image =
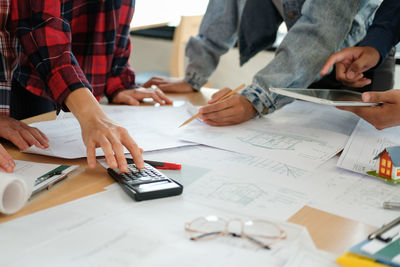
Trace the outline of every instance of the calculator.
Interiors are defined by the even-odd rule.
[[[108,168],[107,171],[112,178],[117,181],[124,191],[132,198],[137,201],[147,200],[172,196],[179,195],[183,192],[183,186],[177,182],[163,174],[155,168],[145,162],[145,168],[141,170],[137,169],[132,159],[127,159],[129,172],[125,173],[119,172],[118,168]]]

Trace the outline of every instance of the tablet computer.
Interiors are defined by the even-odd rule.
[[[318,89],[296,88],[269,88],[272,92],[294,98],[312,102],[322,104],[336,106],[375,106],[380,103],[368,103],[362,102],[362,93],[354,91],[349,90],[331,89]]]

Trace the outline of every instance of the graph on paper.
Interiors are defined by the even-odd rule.
[[[203,129],[189,128],[181,134],[182,140],[203,144],[209,146],[254,156],[258,156],[263,157],[299,168],[313,170],[322,164],[342,150],[349,136],[338,133],[326,131],[322,129],[311,129],[298,127],[284,126],[279,128],[268,125],[267,120],[264,125],[261,120],[255,120],[241,125],[226,127],[211,127],[199,126]]]
[[[376,160],[373,159],[386,148],[391,146],[400,145],[399,137],[400,135],[400,127],[394,127],[381,130],[377,130],[367,122],[361,119],[360,121],[354,130],[338,162],[338,167],[364,174],[368,171],[375,170],[376,164]]]
[[[295,150],[297,145],[301,144],[304,142],[316,142],[324,144],[318,140],[317,140],[303,136],[289,135],[290,134],[268,132],[262,131],[255,129],[249,129],[249,136],[241,137],[237,138],[242,142],[257,147],[272,150]]]
[[[255,177],[251,175],[245,176],[240,175],[237,171],[227,172],[224,174],[213,172],[208,173],[190,186],[186,188],[185,200],[187,200],[223,210],[236,211],[241,210],[245,214],[251,215],[260,214],[278,219],[287,219],[305,205],[309,199],[308,195],[302,192],[288,187],[267,182],[261,177]],[[274,210],[274,214],[264,214],[269,210]]]

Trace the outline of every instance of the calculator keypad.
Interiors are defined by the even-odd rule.
[[[165,181],[169,181],[169,179],[153,167],[147,164],[145,164],[145,169],[141,170],[137,169],[134,164],[128,164],[128,166],[129,172],[125,173],[119,173],[119,177],[121,178],[121,182],[131,186],[137,186],[143,184],[158,182]]]

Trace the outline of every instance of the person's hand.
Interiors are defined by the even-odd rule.
[[[365,107],[348,106],[337,107],[340,109],[349,111],[354,113],[365,120],[372,124],[375,128],[379,130],[394,126],[400,126],[400,90],[395,89],[384,92],[365,92],[362,96],[363,102],[376,103],[382,103],[377,106]]]
[[[136,88],[138,89],[125,90],[120,92],[113,98],[112,102],[114,103],[132,105],[139,105],[141,101],[145,98],[152,98],[153,100],[161,105],[168,105],[172,104],[172,102],[160,89],[156,88]]]
[[[336,69],[336,79],[344,84],[344,85],[352,87],[363,87],[371,83],[371,80],[365,77],[362,73],[376,66],[380,59],[380,54],[376,49],[372,47],[367,46],[365,47],[348,47],[330,56],[323,67],[320,73],[323,76],[327,74],[332,66],[335,65]]]
[[[119,168],[121,172],[126,172],[128,171],[126,159],[124,153],[124,147],[126,147],[133,157],[136,165],[139,169],[143,169],[144,165],[142,155],[143,150],[138,146],[130,136],[127,130],[111,120],[103,113],[99,113],[95,114],[91,114],[81,121],[80,121],[82,132],[82,137],[87,149],[87,158],[89,167],[94,168],[96,164],[96,159],[95,150],[97,147],[101,147],[105,155],[108,165],[112,168],[120,167]]]
[[[181,78],[161,77],[152,77],[150,80],[140,86],[147,88],[154,86],[155,86],[162,90],[163,92],[172,93],[186,93],[195,91],[193,87],[182,79]]]
[[[49,147],[49,141],[45,134],[36,128],[28,126],[28,125],[22,122],[9,117],[1,116],[0,119],[0,137],[1,137],[10,141],[15,145],[21,150],[25,150],[31,146],[34,145],[39,148],[43,149]]]
[[[199,111],[201,119],[206,123],[213,126],[223,126],[237,124],[241,123],[250,119],[256,114],[256,111],[252,104],[243,96],[239,94],[235,94],[219,102],[217,102],[220,98],[227,94],[231,92],[232,90],[228,88],[225,88],[212,95],[212,99],[211,99],[206,106],[202,107]]]
[[[10,173],[13,172],[15,165],[15,163],[11,157],[1,144],[0,145],[0,171],[6,172]]]
[[[101,147],[104,153],[108,165],[112,168],[118,167],[121,172],[128,172],[127,163],[124,153],[124,146],[130,152],[137,168],[144,169],[144,164],[142,156],[143,151],[134,141],[130,136],[127,130],[108,118],[101,108],[99,104],[90,91],[86,88],[80,88],[72,92],[66,99],[65,103],[78,120],[80,124],[82,132],[82,138],[87,150],[87,161],[90,168],[95,168],[96,164],[96,154],[95,149]]]

